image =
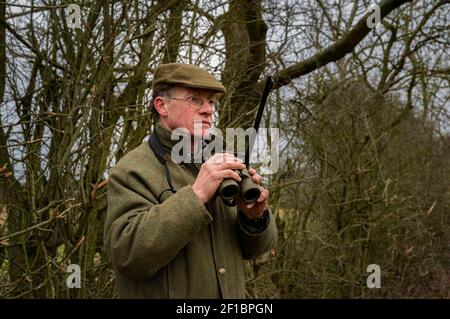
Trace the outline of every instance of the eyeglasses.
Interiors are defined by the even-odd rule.
[[[212,106],[216,109],[219,107],[219,101],[214,99],[206,99],[195,96],[189,96],[184,99],[167,96],[166,97],[166,98],[183,101],[187,102],[191,107],[198,109],[200,109],[206,101]]]

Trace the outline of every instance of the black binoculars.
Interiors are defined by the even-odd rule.
[[[225,202],[229,202],[233,200],[238,193],[239,197],[246,203],[252,203],[256,202],[259,197],[261,192],[257,184],[253,182],[251,176],[246,169],[241,171],[237,171],[241,178],[240,183],[233,179],[227,179],[223,181],[219,187],[218,192],[219,194]]]
[[[256,202],[259,197],[261,192],[257,184],[253,182],[252,178],[247,169],[238,172],[241,178],[239,183],[233,179],[227,179],[223,181],[219,187],[218,192],[222,199],[227,204],[232,205],[235,196],[239,194],[239,196],[246,204]],[[256,137],[256,133],[259,127],[267,98],[273,86],[273,81],[271,76],[268,76],[261,97],[253,128],[252,134],[245,150],[245,163],[248,168],[248,166],[251,152],[253,147],[253,143]]]

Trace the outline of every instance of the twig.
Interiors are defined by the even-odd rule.
[[[25,229],[12,234],[7,235],[0,238],[0,243],[1,245],[3,241],[22,235],[35,229],[46,225],[52,222],[53,220],[63,218],[66,212],[71,209],[82,205],[82,203],[80,203],[69,207],[61,213],[57,215],[52,214],[50,218],[47,220],[38,224],[32,226]]]

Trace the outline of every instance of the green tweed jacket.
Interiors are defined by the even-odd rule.
[[[157,199],[159,194],[168,187],[163,165],[159,161],[147,143],[145,142],[121,159],[109,176],[108,193],[108,205],[104,236],[104,245],[115,271],[120,298],[245,298],[244,259],[252,259],[266,252],[276,244],[277,231],[274,219],[270,213],[268,225],[256,233],[250,232],[241,218],[236,207],[226,206],[218,196],[205,205],[198,199],[191,187],[198,173],[199,164],[177,164],[169,159],[168,166],[176,193],[165,192],[160,203]],[[161,142],[168,153],[174,144],[170,137],[171,133],[158,124],[156,128]]]

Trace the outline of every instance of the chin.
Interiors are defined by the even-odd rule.
[[[199,137],[205,139],[209,138],[211,132],[211,128],[209,127],[205,127],[201,129],[201,132],[198,131],[200,130],[192,130],[189,132],[192,136]]]
[[[193,136],[205,139],[209,139],[210,135],[210,130],[203,130],[201,134],[192,134],[192,136]]]
[[[202,132],[204,133],[202,134],[204,139],[210,139],[211,135],[213,130],[210,128],[206,129]]]

